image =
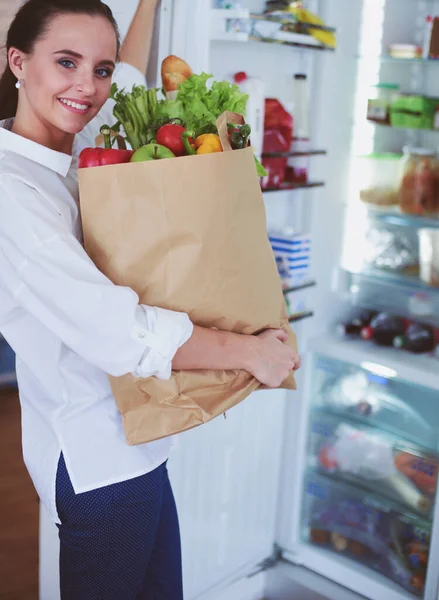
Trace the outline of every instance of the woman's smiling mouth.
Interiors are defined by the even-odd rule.
[[[59,102],[66,108],[78,114],[86,114],[90,109],[92,105],[88,102],[80,101],[73,100],[65,98],[58,98]]]

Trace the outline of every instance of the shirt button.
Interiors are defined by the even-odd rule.
[[[143,339],[145,338],[145,334],[143,333],[139,333],[139,339]]]

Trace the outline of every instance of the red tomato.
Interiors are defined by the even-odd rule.
[[[166,124],[159,129],[157,133],[156,140],[157,143],[166,147],[170,150],[177,156],[182,156],[186,154],[185,148],[182,139],[182,135],[186,130],[183,126],[176,124]]]

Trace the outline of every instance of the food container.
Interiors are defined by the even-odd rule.
[[[311,249],[312,243],[310,235],[306,234],[300,234],[288,229],[277,231],[272,230],[269,234],[269,240],[271,244],[282,283],[284,288],[294,287],[302,284],[310,279],[311,261]]]
[[[400,179],[398,195],[398,200],[400,208],[403,213],[421,216],[439,217],[439,160],[435,151],[422,148],[415,148],[407,146],[404,149],[404,154],[401,160],[400,169]]]
[[[427,573],[431,534],[431,523],[419,517],[398,511],[395,505],[372,493],[366,493],[357,487],[334,482],[325,477],[309,473],[305,482],[302,518],[305,540],[309,543],[365,566],[385,576],[413,594],[423,596]]]
[[[371,95],[368,101],[367,114],[367,119],[381,124],[390,125],[390,109],[391,105],[398,96],[399,88],[398,84],[388,83],[380,83],[372,87]]]
[[[357,164],[357,171],[356,175],[360,186],[360,199],[365,203],[376,206],[393,206],[398,204],[398,187],[400,171],[400,166],[401,154],[385,153],[376,153],[358,157]]]
[[[436,287],[439,287],[439,229],[428,228],[418,229],[419,243],[420,279],[429,285]]]
[[[430,517],[433,506],[436,491],[439,459],[437,455],[427,453],[417,446],[402,442],[398,437],[387,432],[344,419],[337,415],[331,415],[327,411],[315,410],[312,414],[310,426],[309,452],[311,467],[337,480],[342,480],[374,492],[379,487],[381,495],[425,517]]]
[[[436,109],[439,103],[439,99],[412,95],[402,95],[393,100],[390,107],[390,123],[392,127],[422,129],[433,129],[434,125]]]
[[[389,56],[396,59],[418,59],[422,57],[422,48],[413,44],[391,44],[389,47]]]

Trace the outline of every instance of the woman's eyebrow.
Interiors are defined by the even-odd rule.
[[[83,57],[82,55],[72,50],[68,49],[65,49],[54,52],[54,54],[61,54],[70,56],[78,59],[82,59]],[[107,65],[112,67],[115,68],[116,66],[114,61],[109,59],[106,59],[99,62],[99,65]]]

